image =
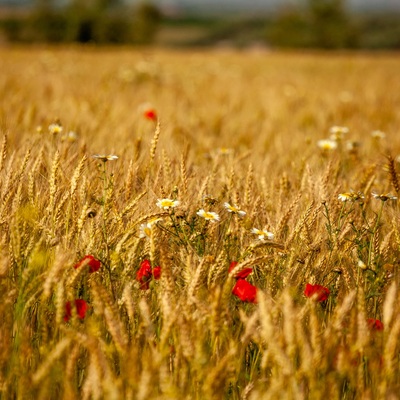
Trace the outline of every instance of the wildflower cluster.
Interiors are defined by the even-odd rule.
[[[90,274],[97,272],[101,266],[101,261],[97,259],[91,255],[86,255],[74,265],[74,269],[85,268],[87,267]],[[79,298],[75,299],[74,303],[77,317],[80,319],[84,319],[89,306],[87,302],[83,299]],[[65,310],[64,321],[68,322],[72,316],[72,304],[69,300],[65,305]]]
[[[304,291],[304,295],[309,298],[313,299],[318,302],[322,302],[327,300],[329,296],[330,292],[330,290],[322,285],[318,285],[318,284],[314,285],[307,283]]]
[[[238,271],[234,276],[236,280],[236,283],[232,291],[232,294],[239,298],[243,302],[255,303],[257,302],[256,298],[257,294],[257,287],[248,282],[246,279],[252,272],[252,268],[245,268],[245,269]],[[236,261],[230,262],[229,273],[233,273],[234,272],[238,264]]]
[[[146,290],[150,288],[149,284],[152,277],[156,280],[159,280],[161,276],[161,267],[159,266],[152,268],[151,265],[150,261],[148,259],[144,259],[141,263],[139,269],[136,274],[136,280],[140,283],[140,287],[142,290]]]

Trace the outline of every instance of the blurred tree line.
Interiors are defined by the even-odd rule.
[[[357,30],[352,21],[346,12],[344,0],[306,0],[306,7],[288,7],[282,10],[270,26],[267,34],[271,42],[275,43],[281,46],[293,46],[327,48],[341,48],[356,47],[358,40]]]
[[[61,8],[56,6],[57,0],[35,0],[35,5],[29,12],[18,15],[7,15],[0,18],[0,34],[8,41],[62,43],[68,42],[116,44],[120,43],[149,44],[153,43],[160,28],[175,32],[183,38],[179,42],[179,46],[210,46],[220,43],[229,43],[235,46],[245,46],[255,42],[266,44],[271,47],[341,49],[364,48],[400,49],[400,15],[395,13],[386,14],[380,13],[360,14],[350,13],[345,0],[297,0],[271,14],[254,16],[244,15],[240,16],[210,15],[197,16],[184,14],[168,18],[149,0],[144,0],[133,7],[127,7],[122,0],[70,0],[67,6]],[[198,37],[185,37],[191,28],[203,33]],[[164,39],[160,43],[173,44]],[[162,39],[162,29],[159,36]]]
[[[400,48],[400,15],[395,13],[388,14],[379,12],[359,14],[349,13],[345,0],[305,0],[300,5],[283,8],[273,20],[268,24],[266,36],[269,43],[281,47],[323,48],[328,49],[364,48]]]
[[[60,43],[64,42],[101,43],[105,44],[128,43],[147,44],[153,42],[155,36],[161,20],[161,14],[157,7],[148,1],[142,1],[135,7],[123,6],[119,0],[71,0],[69,4],[63,8],[57,7],[54,0],[36,0],[31,12],[7,17],[2,19],[0,25],[7,41]]]

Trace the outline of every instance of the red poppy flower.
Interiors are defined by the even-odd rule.
[[[142,290],[145,290],[149,288],[149,280],[151,279],[152,273],[151,264],[149,260],[146,259],[141,262],[139,270],[137,272],[136,276],[136,280],[140,282],[142,286],[140,286]]]
[[[236,296],[241,300],[244,302],[256,303],[256,298],[257,288],[244,279],[238,279],[232,291],[232,294]]]
[[[159,280],[161,276],[161,267],[159,266],[157,266],[153,268],[152,273],[155,280]]]
[[[143,114],[145,118],[149,120],[156,121],[157,117],[157,114],[155,110],[153,109],[146,109]]]
[[[250,268],[246,268],[238,272],[237,273],[235,276],[236,279],[244,279],[252,273],[253,269],[249,267]],[[238,264],[238,262],[234,261],[233,260],[230,264],[229,271],[230,273]]]
[[[79,319],[84,319],[85,316],[88,308],[88,305],[85,300],[81,299],[76,299],[75,301],[76,313]],[[72,316],[71,302],[69,301],[68,301],[65,306],[65,312],[64,321],[69,321],[69,320]]]
[[[89,272],[91,273],[95,272],[99,270],[101,265],[101,262],[91,255],[86,255],[76,264],[75,264],[74,268],[76,269],[80,267],[88,265],[89,267]]]
[[[369,318],[368,320],[367,318],[367,323],[369,328],[373,331],[383,331],[384,327],[383,323],[380,320],[376,319]]]
[[[312,285],[308,283],[307,282],[304,292],[305,297],[313,298],[317,301],[320,302],[327,300],[330,293],[329,289],[323,286],[319,285]]]

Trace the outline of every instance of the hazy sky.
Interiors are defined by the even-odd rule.
[[[222,6],[225,8],[233,7],[231,8],[254,9],[266,9],[272,7],[282,6],[284,4],[298,4],[304,3],[304,0],[154,0],[155,3],[164,6],[181,5],[201,7],[209,7]],[[346,0],[349,6],[358,8],[369,7],[378,8],[387,7],[400,9],[400,0]],[[124,0],[128,2],[134,3],[142,0]]]
[[[206,11],[208,9],[222,8],[225,10],[247,10],[249,11],[276,8],[285,4],[294,4],[303,2],[306,0],[151,0],[156,4],[165,7],[180,7],[178,6],[192,7]],[[387,8],[400,10],[400,0],[346,0],[350,7],[359,9],[364,8]],[[28,4],[33,2],[33,0],[0,0],[0,4]],[[143,0],[122,0],[128,4],[134,4]],[[55,0],[61,3],[68,3],[68,0]]]

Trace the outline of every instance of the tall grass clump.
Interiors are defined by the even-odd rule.
[[[0,391],[3,398],[166,399],[316,399],[396,398],[399,388],[399,262],[400,237],[398,199],[400,142],[398,138],[400,92],[393,89],[397,60],[391,56],[262,54],[149,52],[135,53],[122,49],[11,49],[0,49],[2,66],[0,110],[1,132],[0,163],[0,287],[4,297],[0,304]]]

